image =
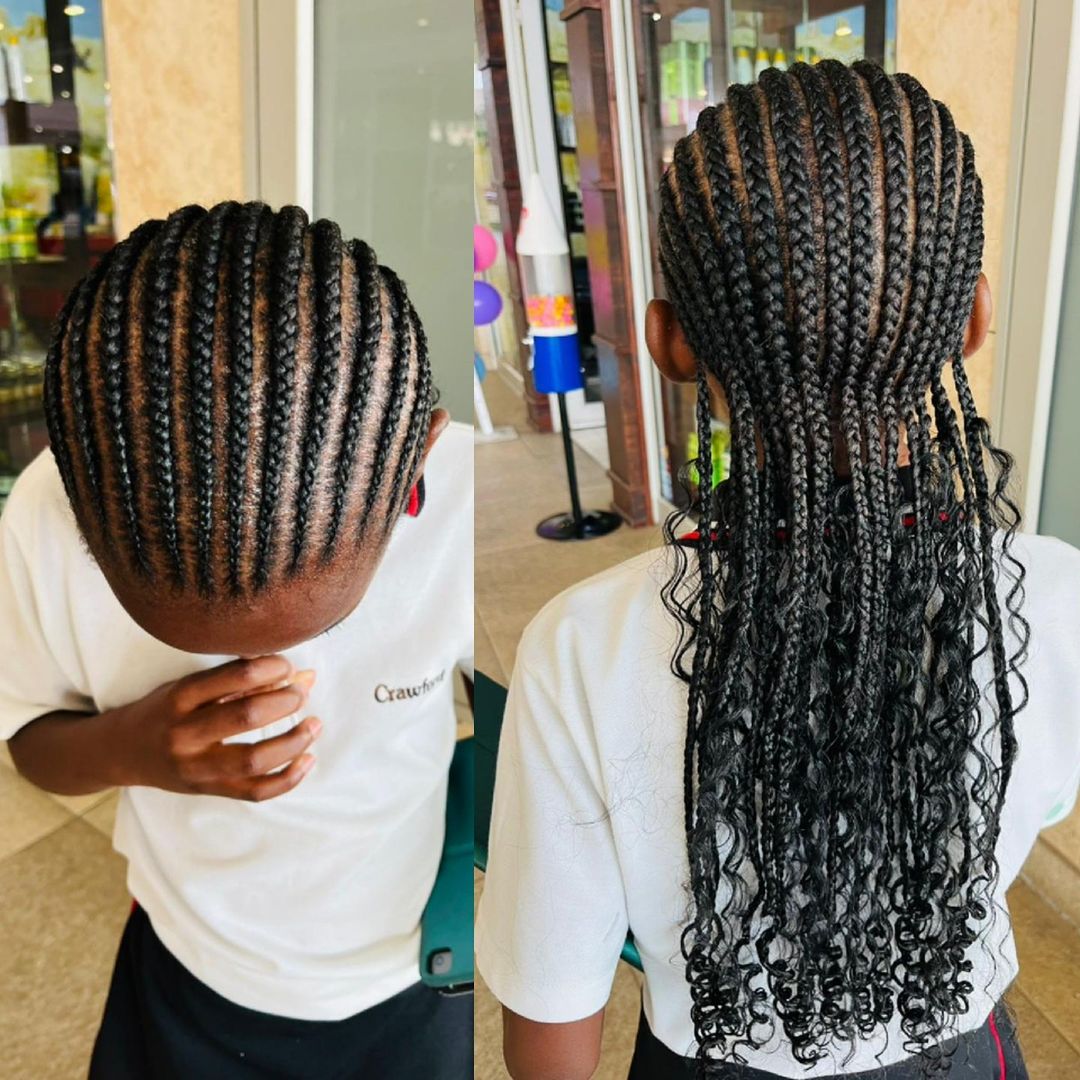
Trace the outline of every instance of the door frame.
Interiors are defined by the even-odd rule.
[[[244,118],[244,165],[246,197],[264,201],[273,206],[298,205],[312,216],[314,195],[315,0],[240,0]]]

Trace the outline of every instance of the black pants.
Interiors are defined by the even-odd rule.
[[[933,1074],[935,1080],[1029,1080],[1014,1026],[1005,1008],[1000,1004],[994,1008],[991,1018],[979,1030],[950,1043],[954,1048],[948,1071]],[[696,1077],[696,1062],[673,1052],[653,1035],[642,1011],[628,1080],[684,1080]],[[923,1074],[918,1059],[909,1059],[882,1069],[837,1075],[849,1080],[853,1077],[868,1080],[922,1080]],[[776,1074],[749,1067],[718,1063],[709,1073],[709,1080],[775,1080]]]
[[[136,907],[125,927],[89,1072],[90,1080],[380,1080],[472,1080],[473,995],[447,997],[420,983],[367,1010],[339,1022],[294,1020],[253,1011],[228,1001],[192,976],[159,941],[145,912]]]

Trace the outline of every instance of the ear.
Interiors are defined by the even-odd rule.
[[[964,358],[968,358],[981,348],[986,339],[992,314],[992,301],[986,274],[980,274],[976,287],[973,305],[965,332],[962,352]]]
[[[648,348],[654,362],[663,376],[673,382],[695,382],[697,371],[697,360],[687,341],[674,309],[669,301],[662,299],[654,299],[649,302],[645,317],[645,335]]]
[[[429,429],[420,463],[417,472],[417,477],[422,476],[427,457],[437,440],[445,430],[450,420],[450,413],[444,408],[437,408],[432,412],[429,425]]]

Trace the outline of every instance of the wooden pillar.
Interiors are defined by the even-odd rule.
[[[514,138],[499,0],[475,0],[474,8],[479,67],[483,83],[486,119],[494,182],[510,285],[510,294],[506,300],[513,324],[520,371],[525,384],[524,398],[529,422],[538,432],[551,432],[552,425],[548,395],[536,392],[529,366],[529,347],[523,343],[528,330],[523,301],[515,247],[523,200]]]
[[[634,318],[644,316],[633,311],[629,260],[624,229],[623,179],[619,161],[618,128],[611,66],[609,0],[569,0],[561,16],[566,23],[570,78],[578,143],[577,152],[595,330],[593,339],[597,349],[603,402],[605,411],[614,507],[631,525],[644,525],[650,522],[647,473]]]

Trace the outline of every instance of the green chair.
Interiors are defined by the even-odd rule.
[[[474,703],[476,758],[475,762],[476,780],[475,830],[474,865],[482,871],[486,869],[494,783],[499,740],[507,695],[507,689],[478,671],[475,680]],[[622,959],[639,970],[643,967],[632,934],[628,934],[621,955]]]
[[[474,738],[457,741],[449,775],[445,837],[443,850],[434,886],[421,919],[421,977],[424,983],[448,994],[471,992],[474,978],[473,961],[473,848],[476,783]]]

